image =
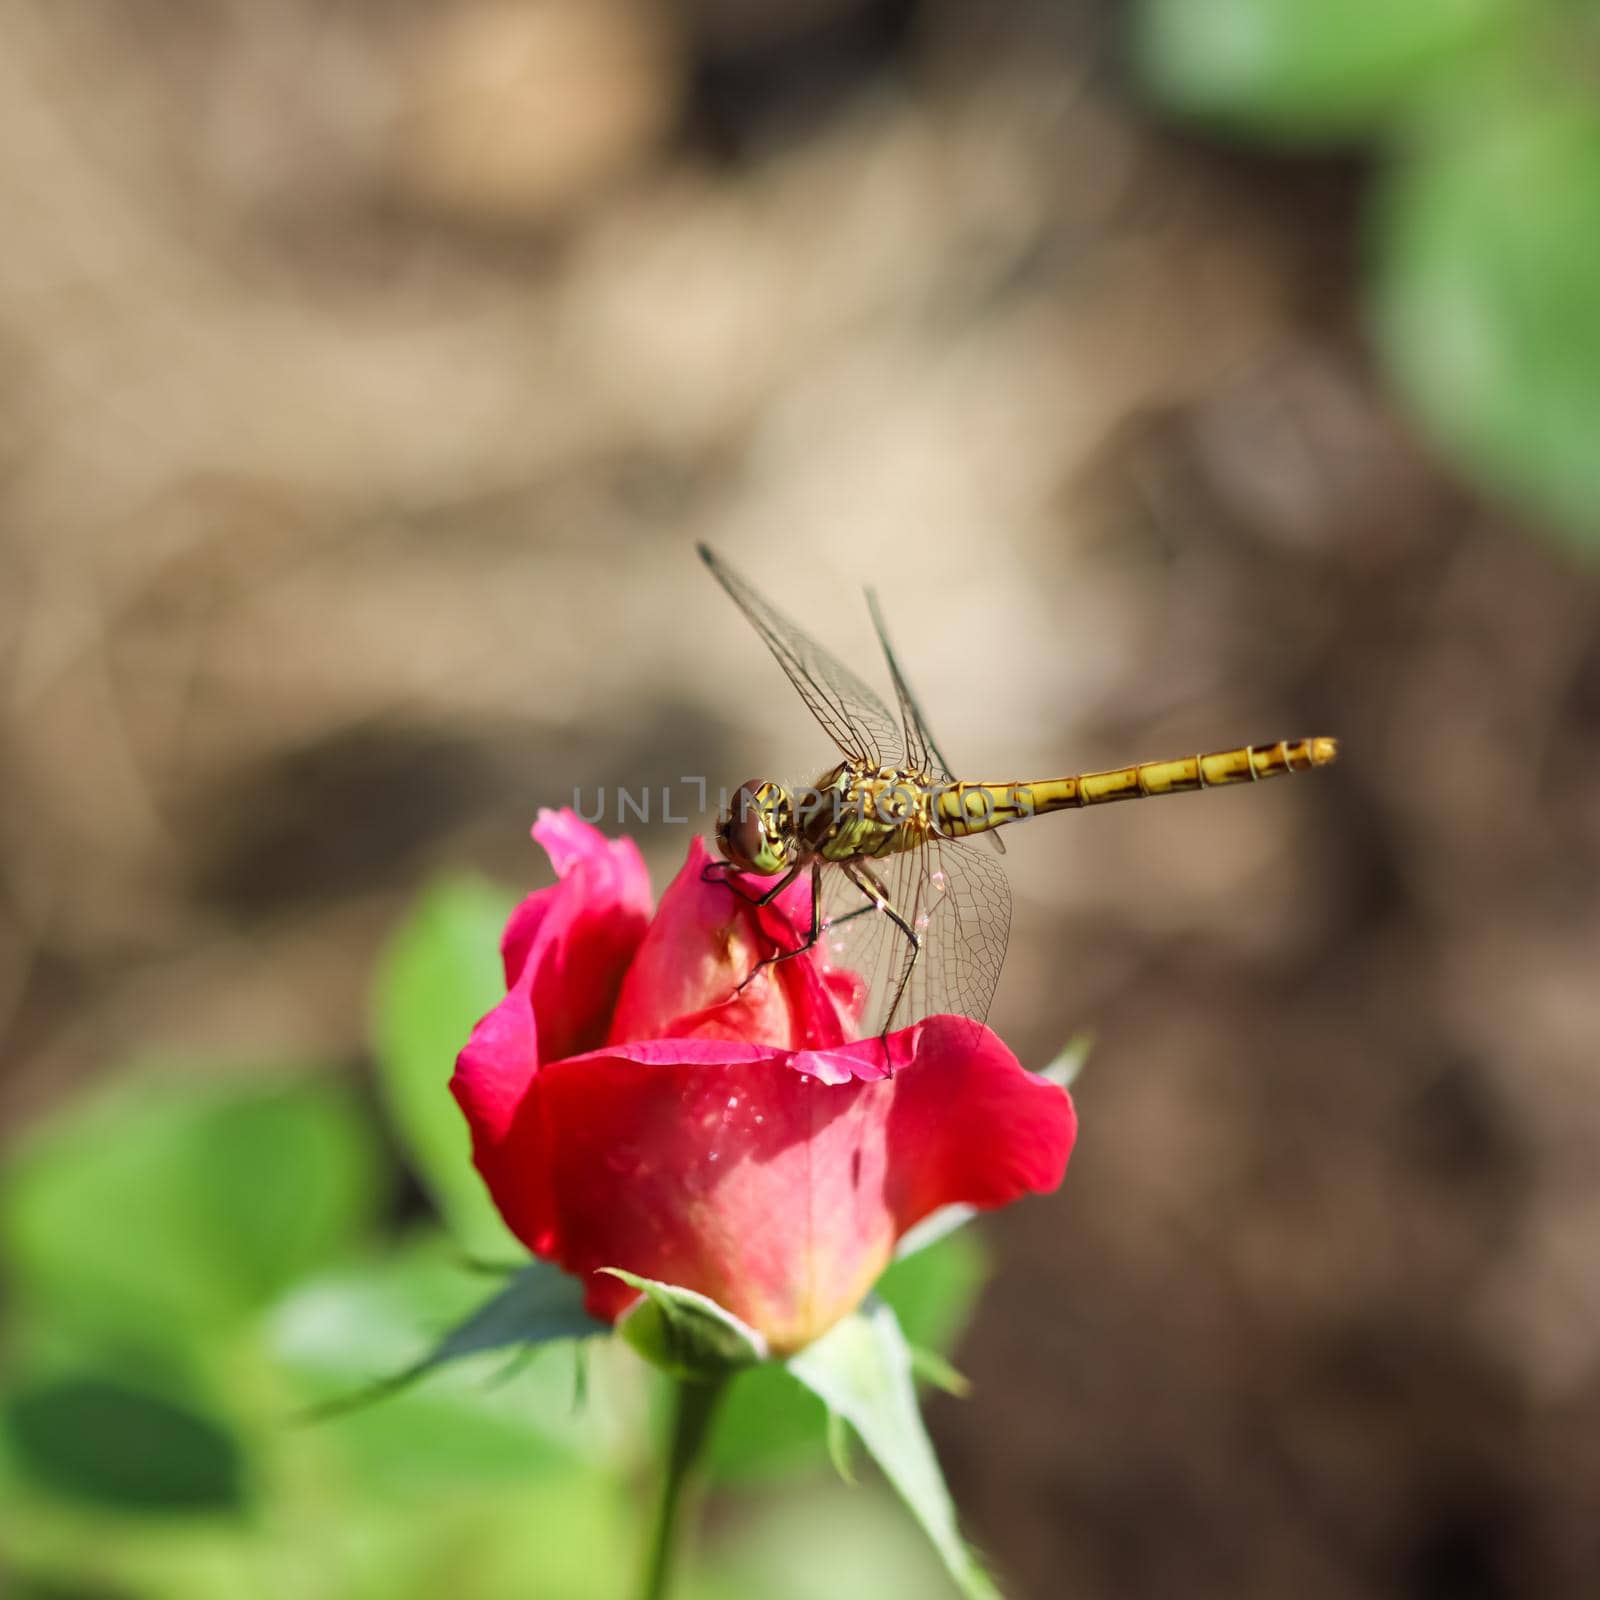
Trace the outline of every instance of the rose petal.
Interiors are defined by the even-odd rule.
[[[592,893],[595,911],[603,913],[607,904],[631,905],[650,912],[649,879],[637,849],[631,840],[606,838],[570,809],[554,810],[542,809],[531,831],[562,882],[575,874],[579,880],[563,893],[561,883],[529,894],[511,915],[501,939],[507,988],[515,984],[546,914],[553,904],[579,902]]]
[[[987,1209],[1011,1203],[1026,1194],[1050,1192],[1060,1185],[1076,1138],[1076,1112],[1067,1090],[1023,1067],[995,1033],[956,1016],[934,1016],[915,1028],[914,1066],[895,1073],[896,1092],[889,1133],[896,1160],[887,1193],[901,1234],[942,1205],[959,1202]]]
[[[947,1203],[993,1206],[1060,1181],[1075,1128],[1066,1093],[1024,1071],[996,1037],[957,1018],[890,1036],[894,1076],[863,1081],[878,1039],[826,1052],[773,1051],[701,1038],[616,1046],[552,1065],[539,1075],[520,1118],[528,1161],[547,1166],[551,1214],[532,1246],[589,1281],[589,1305],[599,1316],[615,1316],[632,1296],[616,1280],[594,1275],[600,1266],[617,1266],[704,1292],[764,1333],[778,1353],[806,1344],[858,1304],[889,1260],[897,1237],[921,1217]],[[818,1069],[849,1072],[845,1082],[829,1083]]]
[[[628,839],[609,840],[570,810],[543,810],[532,831],[560,877],[556,886],[538,893],[546,897],[536,915],[526,902],[514,913],[503,940],[510,987],[531,972],[530,1000],[540,1025],[542,1058],[551,1060],[593,1048],[605,1039],[623,977],[643,938],[651,910],[649,877],[636,846]]]
[[[480,1021],[458,1058],[450,1087],[472,1127],[475,1160],[508,1222],[520,1234],[539,1237],[546,1226],[548,1203],[539,1166],[506,1149],[530,1083],[543,1062],[593,1047],[603,1039],[628,961],[644,935],[650,908],[648,877],[636,847],[628,840],[609,841],[570,811],[542,811],[533,831],[561,877],[557,884],[527,897],[513,913],[501,942],[510,988],[504,1000]]]
[[[694,839],[684,866],[663,895],[657,914],[629,970],[608,1035],[615,1042],[688,1035],[759,1042],[784,1047],[841,1042],[845,1037],[837,986],[828,984],[811,954],[782,961],[751,977],[760,960],[777,950],[798,948],[811,919],[809,880],[798,881],[767,907],[759,907],[722,879],[704,877],[713,860],[700,837]],[[762,880],[750,880],[750,892],[759,892]]]
[[[612,1318],[634,1297],[599,1268],[613,1265],[703,1291],[760,1330],[779,1354],[809,1342],[861,1301],[906,1230],[943,1205],[995,1206],[1060,1182],[1075,1136],[1074,1108],[1064,1091],[1024,1071],[995,1035],[961,1018],[937,1017],[882,1039],[851,1040],[862,988],[852,974],[824,971],[815,951],[770,966],[745,983],[763,955],[795,945],[812,916],[808,878],[760,909],[723,882],[703,879],[710,857],[697,839],[647,933],[648,887],[637,851],[626,841],[610,842],[570,813],[542,813],[536,831],[561,879],[517,908],[503,939],[510,990],[462,1050],[452,1087],[472,1128],[475,1158],[509,1226],[533,1251],[584,1277],[592,1310]]]

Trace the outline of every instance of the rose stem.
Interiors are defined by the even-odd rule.
[[[720,1378],[707,1381],[675,1380],[671,1431],[651,1536],[641,1600],[664,1600],[684,1521],[684,1510],[695,1468],[726,1380]]]

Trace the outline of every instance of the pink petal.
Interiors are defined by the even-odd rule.
[[[597,887],[612,879],[603,896],[622,902],[641,896],[646,912],[650,903],[648,880],[637,850],[630,839],[609,840],[571,810],[542,809],[531,831],[534,839],[543,848],[560,881],[579,870],[589,874],[588,882]],[[515,985],[547,911],[562,898],[559,885],[529,894],[513,913],[501,938],[507,988]]]
[[[856,1306],[889,1260],[897,1237],[921,1217],[945,1204],[997,1205],[1060,1181],[1075,1129],[1066,1093],[1024,1071],[996,1037],[956,1018],[938,1020],[890,1037],[894,1076],[869,1079],[878,1039],[821,1052],[787,1052],[697,1038],[614,1046],[546,1068],[534,1087],[524,1160],[547,1171],[550,1212],[536,1248],[589,1281],[590,1305],[599,1315],[614,1316],[630,1298],[595,1269],[615,1265],[705,1292],[762,1331],[779,1353],[807,1343]],[[818,1071],[846,1075],[841,1082],[825,1081]]]
[[[838,999],[811,956],[800,956],[769,967],[740,989],[762,958],[776,950],[797,948],[810,924],[810,882],[798,882],[770,906],[760,909],[724,881],[703,876],[712,859],[701,838],[694,838],[684,866],[663,895],[657,915],[630,968],[611,1024],[610,1039],[615,1042],[694,1034],[713,1038],[740,1039],[789,1047],[806,1043],[836,1043],[846,1037]],[[751,880],[747,893],[758,892],[762,880]]]
[[[549,1060],[591,1049],[606,1037],[626,970],[644,936],[652,905],[648,874],[636,846],[628,839],[609,840],[570,810],[540,812],[532,835],[546,850],[559,877],[539,915],[529,914],[526,901],[514,914],[503,943],[509,970],[519,949],[518,980],[531,974],[530,1000],[539,1023],[542,1059]]]
[[[523,1237],[543,1237],[548,1211],[541,1167],[523,1162],[514,1131],[530,1085],[543,1062],[592,1047],[604,1038],[628,961],[642,939],[649,914],[649,884],[643,863],[630,840],[609,841],[572,813],[544,811],[533,830],[561,877],[556,885],[528,896],[511,916],[502,943],[510,989],[504,1000],[479,1023],[458,1058],[451,1088],[472,1129],[476,1161],[509,1224]]]
[[[940,1206],[959,1202],[987,1209],[1008,1204],[1028,1193],[1050,1192],[1061,1184],[1077,1132],[1075,1109],[1066,1090],[1024,1069],[995,1033],[957,1016],[934,1016],[915,1029],[914,1066],[896,1074],[897,1091],[889,1133],[897,1158],[886,1194],[902,1233]]]

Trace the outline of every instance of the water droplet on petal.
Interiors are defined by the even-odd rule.
[[[639,1151],[630,1145],[623,1144],[609,1147],[605,1153],[605,1164],[620,1176],[630,1177],[636,1175],[642,1166],[642,1161]]]

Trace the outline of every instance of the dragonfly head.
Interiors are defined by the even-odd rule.
[[[785,872],[794,864],[800,846],[795,828],[792,797],[784,786],[771,780],[752,780],[740,786],[717,829],[718,846],[723,856],[736,868],[763,877]]]

